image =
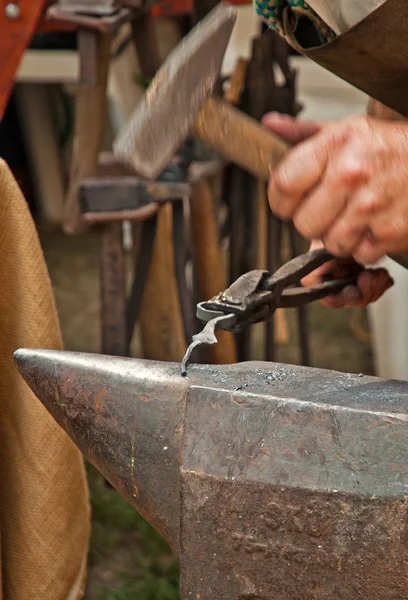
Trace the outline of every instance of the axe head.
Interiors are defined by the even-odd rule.
[[[145,95],[138,104],[130,120],[126,125],[114,145],[114,153],[118,159],[132,166],[140,176],[150,179],[155,179],[169,162],[175,152],[189,132],[195,117],[205,100],[212,91],[219,75],[223,59],[236,19],[236,9],[226,4],[221,3],[189,33],[169,56],[157,73]]]

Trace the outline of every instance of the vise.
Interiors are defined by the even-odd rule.
[[[407,507],[408,471],[408,383],[271,363],[244,363],[223,367],[191,366],[188,378],[181,378],[178,364],[42,350],[18,350],[15,355],[16,366],[33,391],[82,452],[169,543],[181,561],[181,598],[207,600],[404,600],[408,599],[408,530]]]

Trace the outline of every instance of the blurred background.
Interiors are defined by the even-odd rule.
[[[99,166],[109,166],[112,179],[126,176],[121,168],[111,160],[112,143],[147,87],[156,67],[143,67],[157,51],[162,61],[191,27],[211,7],[174,0],[143,6],[125,6],[124,10],[137,10],[137,19],[125,15],[111,26],[118,13],[117,3],[106,2],[105,31],[91,9],[86,23],[82,13],[69,12],[69,0],[53,4],[47,18],[45,3],[39,10],[31,30],[21,43],[9,74],[3,54],[3,118],[0,125],[0,156],[9,163],[35,217],[53,283],[66,349],[115,354],[114,341],[105,336],[108,308],[103,288],[109,268],[105,264],[101,238],[110,243],[103,225],[85,225],[78,214],[80,185],[84,179],[107,176]],[[272,220],[266,205],[265,182],[258,182],[211,154],[209,158],[193,156],[193,161],[208,168],[209,188],[194,188],[192,198],[184,198],[185,248],[184,274],[190,293],[190,304],[222,289],[249,268],[274,268],[307,246],[291,228]],[[401,299],[407,278],[403,270],[387,261],[397,281],[398,293],[392,291],[368,313],[360,309],[332,311],[317,304],[304,311],[279,311],[273,324],[254,327],[250,336],[226,340],[224,358],[205,355],[202,360],[226,362],[225,356],[243,360],[275,360],[343,371],[406,378],[405,331],[399,320]],[[238,18],[223,64],[219,94],[230,92],[229,101],[258,120],[262,115],[252,108],[261,95],[261,112],[276,110],[312,119],[327,120],[365,113],[367,97],[288,48],[273,55],[277,40],[270,42],[270,62],[259,63],[259,50],[267,33],[250,4],[238,4]],[[178,596],[178,564],[163,541],[90,465],[88,471],[93,513],[93,526],[86,600],[176,600]],[[153,338],[144,329],[155,320],[146,304],[152,304],[151,288],[164,290],[175,286],[174,262],[169,262],[176,242],[165,225],[171,223],[165,208],[160,208],[155,241],[161,248],[150,246],[150,273],[142,291],[145,297],[131,333],[130,355],[165,360],[180,360],[188,335],[183,336],[178,347],[174,348],[174,312],[169,297],[157,309],[163,319],[169,319],[171,341]],[[121,219],[119,229],[126,295],[144,256],[136,252],[145,239],[140,215],[133,219]],[[215,222],[217,233],[215,239],[223,271],[213,283],[214,292],[200,271],[200,254],[197,249],[201,233],[210,231]],[[96,44],[106,35],[110,35],[106,86],[101,84]],[[153,21],[158,48],[138,46],[142,28],[150,27]],[[204,201],[211,204],[210,214],[193,217]],[[10,8],[8,19],[0,23],[5,29],[16,21]],[[236,207],[251,202],[256,208],[249,214]],[[93,159],[84,147],[92,146],[94,136],[98,141]],[[101,96],[107,99],[106,113],[101,110]],[[206,249],[213,244],[208,237],[204,243]],[[265,89],[263,73],[271,85]],[[215,177],[208,165],[216,164]],[[11,4],[21,11],[27,5]]]

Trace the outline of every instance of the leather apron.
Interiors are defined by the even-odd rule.
[[[288,9],[284,10],[283,23],[285,38],[299,52],[375,99],[408,118],[408,0],[388,0],[354,26],[328,43],[318,46],[310,46],[304,43],[299,26],[295,32],[291,26]]]

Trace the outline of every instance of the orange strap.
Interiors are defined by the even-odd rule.
[[[184,15],[192,13],[193,9],[193,4],[192,0],[160,0],[152,6],[151,10],[151,14],[155,17],[172,17]]]
[[[159,0],[151,9],[151,14],[156,17],[165,16],[171,17],[188,14],[191,14],[193,11],[193,0]],[[228,0],[229,3],[235,5],[241,5],[252,4],[252,0]]]
[[[43,12],[46,0],[19,0],[20,16],[14,20],[9,19],[6,15],[4,9],[0,11],[0,120],[3,116],[13,87],[15,77],[20,61],[25,50],[28,46]]]

